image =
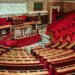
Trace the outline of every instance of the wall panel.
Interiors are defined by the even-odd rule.
[[[66,2],[68,1],[64,2],[64,12],[69,12],[75,10],[75,2],[70,1],[72,2]]]

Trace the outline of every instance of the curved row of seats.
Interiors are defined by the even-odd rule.
[[[75,64],[70,64],[72,65],[62,66],[64,67],[55,68],[55,75],[60,75],[58,74],[62,73],[61,75],[65,74],[64,73],[68,73],[68,74],[72,72],[75,72]]]
[[[46,69],[42,69],[38,70],[27,70],[29,71],[23,70],[18,70],[20,71],[14,70],[0,70],[0,75],[49,75],[48,70]]]
[[[74,61],[75,63],[75,58],[71,59],[67,59],[62,61],[56,62],[52,62],[50,66],[49,64],[49,70],[52,75],[61,75],[59,74],[63,75],[71,73],[75,71],[75,66],[72,64],[75,64]],[[51,67],[51,65],[52,65],[52,66]],[[72,66],[71,67],[71,65],[72,65]]]
[[[67,75],[75,75],[75,71],[68,74],[64,74]]]
[[[75,63],[74,64],[75,60],[75,52],[72,50],[65,50],[61,49],[59,50],[57,49],[43,48],[40,46],[36,46],[38,47],[31,48],[31,53],[33,54],[28,53],[28,52],[26,48],[24,49],[19,48],[15,48],[9,52],[5,53],[0,56],[0,69],[2,70],[6,70],[2,72],[0,72],[2,74],[9,74],[7,75],[11,74],[6,71],[12,70],[12,71],[11,75],[12,73],[13,75],[15,70],[20,71],[25,70],[25,73],[23,73],[24,74],[26,74],[26,70],[27,70],[27,74],[31,75],[30,74],[30,73],[34,75],[36,74],[36,75],[38,74],[39,75],[61,75],[59,74],[63,75],[74,72],[75,70],[75,65],[74,67]],[[48,71],[44,72],[46,71],[43,72],[43,70],[42,72],[41,69],[44,70],[44,68],[47,68]],[[33,71],[34,69],[35,74],[29,71],[31,70]],[[37,70],[41,71],[41,72],[42,73],[38,72]],[[15,75],[19,73],[17,73],[16,71]],[[22,74],[22,73],[20,73],[18,74]],[[69,70],[68,68],[69,66]],[[35,73],[37,72],[37,74]]]
[[[9,47],[0,45],[0,54],[1,56],[4,52],[5,53],[9,52],[10,48]]]
[[[4,53],[1,55],[0,56],[0,69],[5,70],[29,70],[27,71],[32,70],[38,70],[43,69],[41,70],[45,69],[44,64],[39,62],[41,61],[40,60],[35,58],[35,56],[34,56],[28,52],[28,51],[25,47],[25,49],[18,48],[14,48],[14,49],[6,53]],[[40,74],[42,74],[41,72]],[[48,71],[47,70],[47,72],[48,72]],[[39,72],[38,73],[39,75]],[[16,74],[17,74],[17,73],[16,72]],[[29,74],[29,73],[28,72],[28,74]],[[32,72],[32,74],[33,74],[33,73]]]
[[[53,37],[52,37],[50,42],[44,46],[46,47],[50,45],[51,48],[60,48],[58,49],[66,48],[67,49],[74,48],[75,44],[75,12],[73,12],[69,14],[59,22],[53,26],[51,27],[50,25],[49,32],[51,31],[53,33]],[[48,27],[49,27],[49,26],[48,25]]]
[[[34,49],[31,48],[31,50],[32,54],[38,58],[39,60],[40,58],[41,63],[44,63],[45,67],[47,67],[49,69],[50,75],[61,75],[59,74],[63,75],[71,73],[75,71],[75,65],[74,67],[75,63],[74,64],[75,60],[75,52],[74,51],[70,49],[71,50],[65,50],[59,49],[61,50],[55,49],[46,48],[36,49],[38,48]]]

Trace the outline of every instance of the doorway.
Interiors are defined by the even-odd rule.
[[[58,11],[59,13],[60,8],[59,4],[58,6],[52,5],[50,5],[50,24],[56,19],[57,13]]]

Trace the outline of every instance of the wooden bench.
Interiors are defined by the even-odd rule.
[[[68,74],[64,74],[67,75],[75,75],[75,71]]]
[[[0,57],[0,60],[4,59],[8,60],[12,59],[13,60],[21,60],[19,59],[24,60],[35,60],[37,58],[33,57],[14,57],[8,56],[10,57]]]
[[[62,66],[64,67],[55,68],[55,74],[53,75],[59,75],[62,74],[60,75],[68,74],[72,72],[75,72],[75,64],[70,64],[72,65]]]
[[[52,55],[57,54],[61,52],[64,52],[64,50],[55,50],[53,51],[49,51],[41,53],[39,53],[37,54],[36,52],[36,56],[39,58],[43,57],[41,56]]]
[[[57,57],[62,56],[73,53],[72,49],[71,51],[67,51],[56,53],[50,54],[52,55],[48,54],[50,55],[46,55],[40,56],[41,63],[42,62],[46,61],[44,60],[48,60],[48,59]]]
[[[66,45],[66,49],[71,49],[74,45],[75,47],[75,40],[72,44],[71,42],[67,47]]]
[[[10,48],[6,46],[0,45],[0,55],[1,55],[8,52],[10,49]]]
[[[59,44],[60,46],[60,42],[57,43],[52,45],[51,44],[50,48],[54,48],[58,46]]]
[[[31,54],[33,54],[33,52],[35,52],[35,51],[41,51],[42,49],[45,49],[45,48],[33,49],[33,48],[31,48]],[[46,48],[47,49],[47,48]],[[49,48],[48,49],[49,49]]]
[[[11,63],[13,64],[5,63],[7,64],[0,64],[0,69],[11,70],[33,70],[44,69],[44,64],[40,64],[36,62],[32,63],[34,62],[30,63],[32,62],[24,63],[23,65],[22,60],[18,65],[17,62],[15,64]]]
[[[66,72],[67,73],[68,72],[68,73],[73,71],[75,71],[75,66],[71,66],[74,67],[73,69],[72,68],[68,71],[68,70],[65,70],[65,67],[73,64],[75,65],[75,58],[72,59],[67,59],[63,61],[58,61],[58,62],[51,62],[49,66],[49,70],[52,75],[56,75],[56,73],[59,73],[61,71],[61,75],[65,75],[63,73],[65,73]],[[60,70],[60,68],[64,70]],[[57,74],[57,75],[60,75],[60,74]],[[65,72],[63,72],[65,70]],[[64,68],[63,68],[64,67]],[[59,71],[58,70],[59,70]],[[62,72],[63,72],[63,73]]]
[[[49,75],[49,73],[47,69],[41,69],[39,70],[0,70],[0,74],[3,75]]]
[[[44,61],[45,66],[48,68],[49,64],[53,63],[54,61],[54,63],[64,61],[69,60],[75,58],[75,53],[70,53],[72,54],[66,54],[68,55],[59,56],[50,58],[49,57],[47,61],[47,59],[45,60]]]
[[[51,44],[54,44],[50,41],[43,46],[45,47],[50,47]]]

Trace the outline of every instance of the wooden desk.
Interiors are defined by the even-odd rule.
[[[37,23],[33,21],[34,22],[27,22],[20,25],[15,25],[13,26],[14,32],[14,37],[15,39],[19,39],[29,37],[35,35],[37,35]]]
[[[4,37],[9,34],[11,33],[12,29],[12,25],[6,25],[4,26],[0,26],[0,35],[1,37],[0,38]]]

